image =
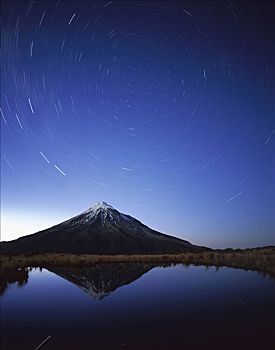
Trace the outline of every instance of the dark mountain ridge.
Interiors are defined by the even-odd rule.
[[[161,253],[177,253],[188,250],[197,250],[202,248],[191,244],[187,241],[161,233],[157,231],[153,230],[131,216],[121,213],[105,202],[100,202],[82,213],[70,219],[52,227],[27,236],[21,237],[15,240],[6,242],[1,242],[1,252],[22,253],[30,252],[41,253],[63,253],[86,254],[138,254]]]

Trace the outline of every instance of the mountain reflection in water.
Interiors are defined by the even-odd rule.
[[[125,263],[111,263],[109,264],[98,264],[92,267],[70,268],[63,267],[49,268],[48,270],[76,285],[95,299],[99,300],[107,296],[120,287],[131,283],[136,280],[156,266],[151,264],[133,263],[123,264]]]
[[[103,264],[99,264],[88,267],[51,267],[46,269],[70,282],[77,286],[93,298],[99,300],[109,295],[118,288],[131,283],[136,280],[156,266],[155,264],[133,263],[107,263]],[[22,286],[28,282],[29,272],[33,268],[19,269],[15,268],[6,270],[1,274],[0,287],[1,295],[4,295],[10,285],[15,284],[18,286]]]

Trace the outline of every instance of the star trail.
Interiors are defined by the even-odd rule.
[[[152,228],[187,239],[193,243],[219,247],[241,247],[274,244],[275,220],[275,106],[274,51],[275,33],[274,18],[275,8],[273,2],[197,1],[2,1],[1,107],[1,175],[2,239],[12,239],[47,227],[79,213],[98,201],[105,201],[121,211],[136,217]]]

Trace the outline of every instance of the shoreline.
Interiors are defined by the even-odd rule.
[[[0,253],[0,259],[1,265],[0,270],[2,273],[11,268],[42,267],[58,266],[71,267],[86,267],[97,264],[114,263],[135,263],[170,264],[182,264],[189,265],[223,267],[238,268],[246,270],[250,270],[266,274],[275,278],[275,246],[270,247],[254,248],[242,250],[238,249],[235,250],[231,249],[194,252],[185,252],[178,254],[159,254],[137,255],[99,255],[50,253],[38,254],[18,254],[16,255]]]

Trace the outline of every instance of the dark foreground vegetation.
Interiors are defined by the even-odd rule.
[[[26,254],[14,255],[0,254],[1,265],[0,272],[3,273],[8,269],[12,269],[30,267],[70,267],[84,267],[102,263],[151,263],[156,264],[179,263],[187,265],[199,265],[220,267],[225,266],[234,268],[238,268],[260,272],[275,277],[275,246],[257,248],[240,250],[236,249],[215,250],[198,252],[185,252],[181,254],[128,255],[83,255],[61,254]]]

